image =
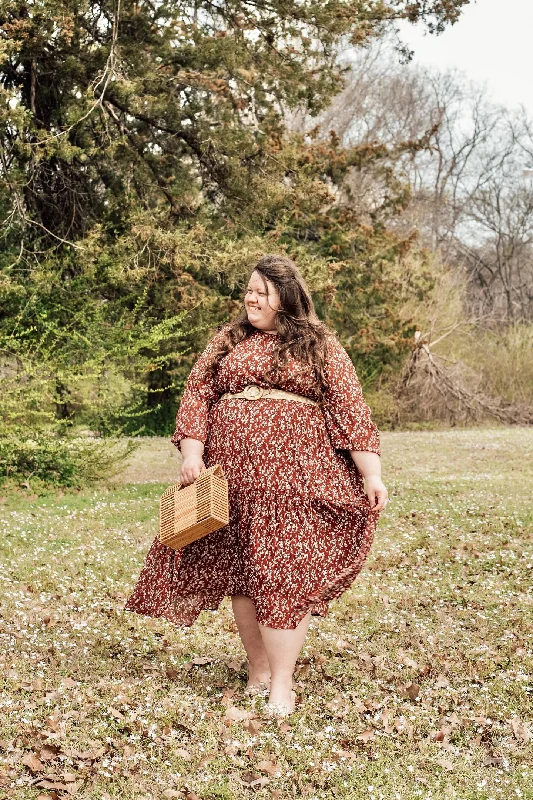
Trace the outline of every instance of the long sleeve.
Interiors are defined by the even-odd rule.
[[[364,400],[359,380],[352,362],[346,351],[335,337],[331,336],[328,340],[328,353],[326,365],[326,373],[329,384],[323,408],[326,426],[332,444],[335,449],[369,451],[381,455],[379,433],[377,428],[371,418],[370,409]]]
[[[215,388],[213,377],[209,375],[207,369],[211,356],[217,345],[223,332],[219,331],[211,340],[204,351],[196,362],[189,375],[186,386],[177,414],[175,431],[170,441],[179,449],[181,438],[192,438],[205,443],[207,436],[208,416],[210,408],[218,398],[219,394]]]

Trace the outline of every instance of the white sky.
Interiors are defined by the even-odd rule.
[[[413,62],[445,69],[451,67],[463,71],[470,79],[486,83],[489,95],[495,102],[503,103],[511,107],[523,104],[533,117],[533,0],[471,0],[470,4],[465,7],[457,23],[447,28],[441,36],[425,35],[422,26],[402,25],[401,38],[415,53]]]

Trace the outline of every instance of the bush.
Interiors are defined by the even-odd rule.
[[[34,480],[44,486],[79,488],[110,478],[118,472],[126,458],[137,448],[138,444],[129,440],[94,440],[83,438],[62,438],[49,433],[39,432],[30,436],[24,432],[10,432],[0,436],[0,484],[9,483],[22,484]]]

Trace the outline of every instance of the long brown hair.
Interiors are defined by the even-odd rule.
[[[318,398],[322,400],[328,388],[328,384],[325,372],[326,354],[326,336],[332,333],[317,317],[310,292],[295,263],[290,259],[281,255],[265,255],[258,262],[252,271],[257,271],[262,279],[267,291],[267,280],[273,284],[279,293],[280,303],[274,322],[278,335],[274,351],[274,365],[266,380],[274,383],[276,371],[292,356],[295,360],[310,365],[314,373]],[[248,320],[245,307],[236,318],[223,329],[224,333],[213,355],[209,368],[210,373],[214,376],[221,360],[238,344],[257,330]]]

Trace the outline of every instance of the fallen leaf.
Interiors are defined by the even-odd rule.
[[[225,718],[232,721],[241,721],[249,719],[253,716],[252,712],[247,711],[231,705],[226,708]]]
[[[242,784],[250,788],[257,789],[261,788],[269,783],[269,779],[262,776],[255,772],[246,772],[241,775],[241,780]]]
[[[253,736],[257,735],[261,728],[260,722],[254,719],[251,719],[244,721],[243,726],[245,730]]]
[[[393,713],[390,709],[385,709],[381,712],[380,716],[383,723],[384,728],[384,732],[391,735],[394,731],[394,718]]]
[[[363,652],[358,654],[359,659],[363,661],[363,663],[368,667],[373,669],[374,665],[372,658],[370,654],[365,652]]]
[[[245,662],[241,659],[235,659],[228,663],[227,664],[228,668],[239,673]]]
[[[365,744],[374,737],[374,730],[369,728],[365,730],[361,733],[356,736],[356,740],[362,741]]]
[[[406,687],[405,691],[406,695],[410,700],[414,701],[418,696],[420,691],[420,687],[417,683],[412,683]]]
[[[440,730],[431,737],[431,741],[436,742],[440,742],[444,741],[445,737],[445,735],[444,731]]]
[[[257,769],[264,772],[271,776],[278,775],[282,772],[281,771],[280,767],[273,762],[268,760],[261,760],[256,766]]]
[[[36,755],[32,752],[27,752],[22,759],[22,763],[26,766],[33,772],[39,772],[43,770],[44,766]]]
[[[281,724],[279,724],[279,728],[280,732],[284,733],[288,733],[292,730],[290,725],[289,724],[285,722],[281,722]]]
[[[40,788],[53,789],[57,789],[63,791],[67,791],[69,786],[65,783],[57,781],[45,779],[41,779],[43,780],[38,781],[35,785]]]
[[[67,677],[62,680],[60,685],[65,687],[68,688],[75,688],[77,685],[76,681],[69,677]]]
[[[444,675],[440,674],[441,675],[438,675],[436,680],[435,685],[438,688],[445,688],[449,686],[450,685],[450,681]]]
[[[59,710],[56,708],[52,714],[46,719],[47,726],[54,732],[58,732],[60,727],[59,720]]]
[[[133,747],[129,745],[125,745],[123,749],[123,754],[124,758],[128,758],[132,756],[132,754],[133,756],[135,751]]]
[[[168,798],[168,800],[173,800],[173,798],[183,798],[183,794],[179,791],[172,789],[165,789],[162,793],[165,798]]]
[[[173,680],[177,679],[178,675],[178,670],[174,668],[167,668],[165,672],[166,676],[169,680]],[[175,791],[173,790],[166,790],[169,791]]]
[[[454,769],[454,764],[448,760],[443,758],[437,760],[437,763],[445,769],[449,770],[450,771]]]
[[[189,751],[185,749],[181,748],[177,748],[174,752],[177,756],[183,759],[183,760],[190,761],[192,757]]]
[[[108,708],[108,713],[116,719],[120,720],[124,718],[124,715],[118,710],[112,707]]]
[[[205,665],[210,663],[214,660],[212,658],[202,657],[198,657],[193,659],[192,659],[190,663],[194,665]]]
[[[399,661],[405,665],[415,669],[418,668],[418,663],[401,649],[398,652],[398,657]]]
[[[185,796],[184,800],[201,800],[201,799],[198,795],[193,792],[187,792]]]
[[[41,793],[34,799],[37,800],[58,800],[59,796],[55,792],[52,794],[45,794]]]
[[[61,748],[59,746],[52,744],[47,744],[40,749],[39,754],[39,758],[43,761],[47,761],[52,759],[61,752]]]
[[[518,717],[513,717],[515,718],[511,719],[509,724],[516,739],[520,741],[527,742],[532,738],[531,732],[527,724],[519,719]]]

